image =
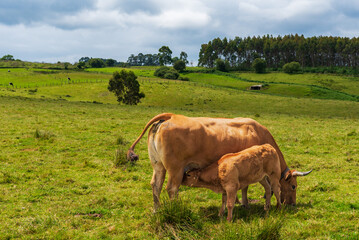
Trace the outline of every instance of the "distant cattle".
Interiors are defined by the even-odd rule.
[[[14,87],[13,83],[11,82],[8,84],[13,87]]]
[[[231,222],[234,205],[236,198],[236,192],[240,189],[246,193],[248,188],[248,185],[259,182],[265,188],[266,198],[265,210],[270,209],[271,197],[271,189],[272,189],[277,200],[277,208],[281,208],[280,191],[280,181],[281,175],[280,160],[275,148],[269,144],[265,144],[260,146],[254,146],[237,153],[230,153],[225,155],[216,162],[203,169],[188,171],[190,172],[185,173],[182,184],[193,187],[201,187],[210,189],[218,193],[222,193],[222,206],[218,215],[222,216],[227,204],[228,212],[227,220]],[[244,197],[241,203],[248,207],[247,197]],[[266,178],[267,176],[270,181],[270,186]]]
[[[264,85],[252,85],[250,88],[250,90],[261,90],[263,86]]]

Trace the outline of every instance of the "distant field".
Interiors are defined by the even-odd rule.
[[[9,83],[13,84],[15,88],[32,88],[48,86],[63,85],[71,83],[88,82],[95,82],[108,81],[109,77],[108,75],[101,73],[91,73],[79,71],[50,70],[42,69],[33,69],[16,68],[12,69],[0,69],[0,87],[9,87]]]
[[[320,86],[339,91],[350,94],[359,95],[359,76],[348,76],[329,74],[315,74],[311,73],[299,74],[273,73],[262,74],[244,73],[235,74],[242,78],[250,80],[267,82],[270,83],[291,83],[298,84],[313,85]]]
[[[119,105],[112,93],[107,92],[107,83],[114,68],[78,72],[58,72],[40,73],[35,70],[13,69],[9,72],[0,70],[0,179],[0,223],[0,239],[165,239],[239,239],[265,239],[266,234],[277,231],[282,239],[358,239],[359,235],[359,174],[359,102],[351,101],[291,97],[287,89],[277,89],[275,95],[246,90],[251,82],[238,80],[234,77],[273,82],[258,75],[244,73],[230,77],[216,74],[188,73],[189,81],[177,81],[163,80],[153,77],[151,68],[134,68],[146,97],[138,106]],[[171,229],[167,232],[157,231],[151,222],[153,202],[150,183],[152,170],[148,157],[145,136],[135,149],[141,159],[134,165],[127,164],[116,167],[115,157],[116,149],[126,149],[138,136],[149,119],[162,112],[171,112],[191,116],[234,117],[248,117],[256,119],[270,130],[280,147],[289,166],[301,170],[314,170],[308,177],[298,178],[297,206],[285,208],[282,212],[271,210],[267,215],[263,209],[263,188],[257,184],[249,188],[249,197],[253,202],[249,211],[236,205],[233,223],[228,224],[217,216],[221,201],[220,195],[204,189],[181,187],[179,195],[203,226],[196,229]],[[60,84],[68,78],[80,80],[78,82]],[[8,87],[8,80],[16,83],[19,88]],[[287,92],[286,96],[280,96],[280,91]],[[286,78],[278,74],[278,79]],[[270,229],[274,224],[278,229]],[[321,75],[325,79],[331,76]],[[163,190],[162,197],[167,195]]]

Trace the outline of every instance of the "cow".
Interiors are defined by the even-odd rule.
[[[261,146],[256,145],[236,153],[230,153],[225,155],[215,162],[203,169],[187,171],[183,178],[182,185],[193,187],[202,187],[210,189],[218,193],[222,193],[222,206],[218,215],[222,217],[227,203],[228,212],[227,221],[232,221],[232,214],[236,198],[237,191],[240,189],[244,189],[248,188],[248,185],[259,182],[264,187],[266,196],[265,210],[269,210],[271,202],[271,188],[277,200],[277,208],[281,208],[280,191],[280,180],[281,174],[279,157],[275,149],[269,144],[259,145]],[[248,206],[248,202],[244,203],[247,208]],[[270,185],[267,180],[267,176],[270,181]]]
[[[140,140],[148,129],[150,128],[148,136],[148,151],[153,171],[151,183],[153,193],[154,211],[160,206],[160,195],[167,171],[168,179],[166,189],[170,198],[175,197],[181,184],[184,173],[189,170],[205,168],[227,153],[232,153],[240,151],[255,145],[261,145],[267,143],[273,146],[276,150],[280,160],[281,178],[281,200],[287,204],[296,205],[296,200],[297,176],[305,176],[311,172],[301,172],[294,170],[289,170],[282,153],[268,129],[263,126],[253,119],[247,118],[236,118],[232,119],[224,118],[190,117],[168,113],[163,113],[154,117],[147,123],[139,137],[132,144],[127,153],[127,159],[130,161],[137,161],[139,157],[134,151],[135,146]],[[246,189],[242,189],[242,197],[248,202]]]

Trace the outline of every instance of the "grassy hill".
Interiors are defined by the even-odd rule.
[[[83,239],[158,239],[168,236],[172,238],[221,239],[254,239],[280,235],[280,239],[358,239],[359,151],[359,102],[354,101],[293,96],[277,92],[254,92],[246,89],[254,82],[270,82],[268,91],[276,80],[284,87],[322,85],[311,81],[312,77],[303,74],[296,77],[309,78],[302,82],[293,75],[288,77],[272,74],[260,75],[248,73],[225,75],[221,74],[187,73],[189,82],[163,80],[153,77],[154,68],[132,68],[139,77],[141,89],[147,96],[138,106],[126,106],[117,104],[115,97],[107,91],[107,83],[114,69],[110,68],[80,72],[47,70],[43,74],[37,70],[13,69],[9,72],[0,70],[0,134],[0,188],[2,193],[0,197],[1,221],[0,239],[20,238],[27,239]],[[297,206],[284,209],[280,212],[272,210],[267,214],[263,211],[264,200],[259,197],[264,193],[259,184],[250,187],[248,195],[252,200],[250,211],[236,205],[233,223],[229,224],[217,216],[221,201],[220,195],[201,189],[181,187],[179,196],[199,224],[179,227],[168,225],[157,226],[152,213],[152,192],[150,184],[152,170],[147,153],[146,138],[135,148],[141,159],[134,165],[118,165],[115,156],[116,150],[126,149],[138,136],[149,119],[160,112],[170,112],[192,116],[231,117],[251,117],[268,127],[279,145],[289,166],[301,170],[314,170],[309,176],[298,179]],[[339,90],[326,85],[327,89],[352,95],[359,95],[356,89],[358,82],[354,79],[334,79],[336,85],[348,86]],[[331,79],[332,75],[319,75],[324,79]],[[9,80],[15,84],[14,88],[8,85]],[[163,190],[162,197],[167,195]],[[297,83],[305,85],[291,85]]]

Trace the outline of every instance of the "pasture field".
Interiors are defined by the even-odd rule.
[[[21,88],[0,87],[0,224],[0,239],[228,239],[337,239],[359,239],[359,102],[351,101],[287,97],[242,91],[235,87],[205,82],[206,76],[197,77],[191,74],[189,82],[159,80],[150,74],[151,69],[138,69],[144,73],[139,78],[141,90],[147,95],[138,106],[118,105],[114,96],[107,91],[107,82],[112,72],[108,69],[108,73],[83,73],[83,80],[78,83],[50,85],[35,83],[39,87]],[[267,127],[275,138],[291,168],[305,171],[314,169],[310,175],[298,179],[297,207],[285,207],[282,211],[272,210],[267,214],[263,211],[264,201],[261,197],[264,191],[259,184],[249,187],[250,209],[246,210],[236,205],[234,212],[234,220],[231,224],[217,216],[221,203],[221,196],[205,189],[181,187],[179,196],[197,223],[189,227],[168,223],[157,226],[152,213],[153,201],[150,183],[152,171],[147,152],[146,137],[135,147],[141,159],[135,164],[117,164],[116,151],[126,149],[138,136],[149,119],[162,112],[170,112],[191,116],[234,117],[249,117],[255,119]],[[33,79],[39,78],[44,84],[51,80],[41,78],[49,74],[35,73]],[[214,75],[208,77],[223,83],[222,76]],[[86,81],[95,75],[102,81]],[[161,195],[165,202],[166,190]],[[80,74],[75,71],[66,74]],[[276,203],[273,196],[272,207]],[[0,83],[6,82],[0,77]]]

